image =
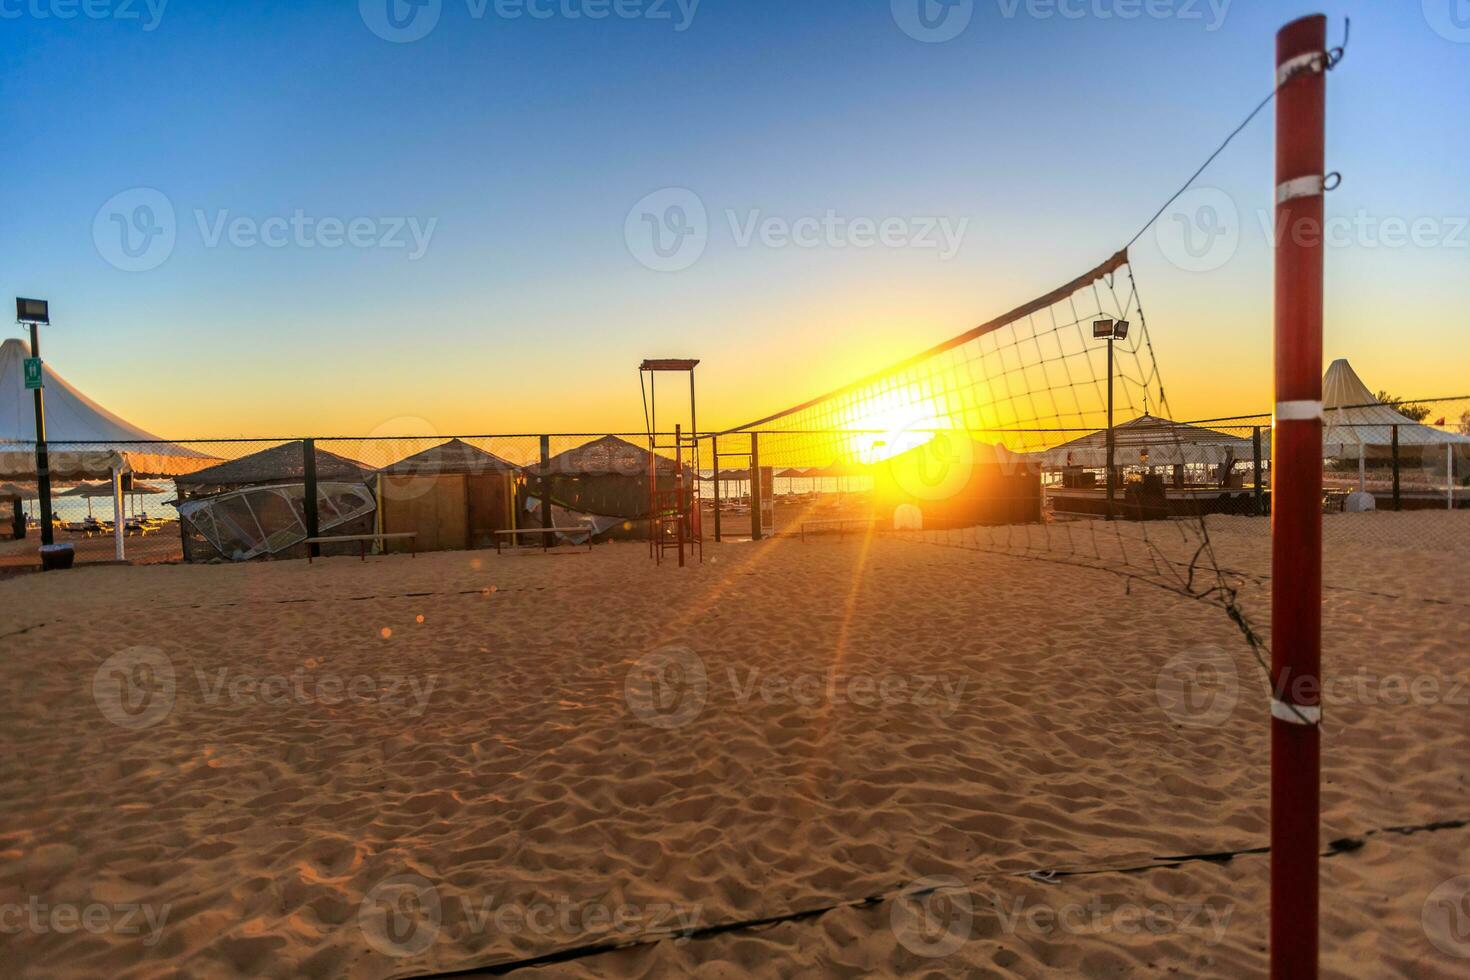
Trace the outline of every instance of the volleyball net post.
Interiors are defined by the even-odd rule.
[[[1271,976],[1277,980],[1310,980],[1318,975],[1320,756],[1322,501],[1323,216],[1326,71],[1329,67],[1325,16],[1314,15],[1291,22],[1278,32],[1276,42],[1276,227],[1286,229],[1275,252],[1274,286],[1275,398],[1272,445],[1271,796],[1271,904],[1270,949]]]

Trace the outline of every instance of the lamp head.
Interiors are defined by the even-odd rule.
[[[49,301],[16,297],[17,322],[27,324],[49,325]]]

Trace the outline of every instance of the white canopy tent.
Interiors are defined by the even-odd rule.
[[[1470,445],[1470,436],[1448,431],[1414,421],[1387,404],[1380,402],[1356,373],[1346,359],[1336,359],[1328,368],[1323,381],[1323,405],[1326,426],[1324,432],[1324,458],[1362,458],[1388,455],[1394,442],[1394,426],[1398,429],[1397,439],[1399,446],[1421,446]]]
[[[49,472],[53,480],[63,481],[108,478],[113,482],[117,532],[116,543],[118,559],[124,557],[121,481],[126,472],[145,477],[167,477],[189,473],[220,461],[212,456],[163,440],[104,409],[48,367],[44,376]],[[23,340],[11,338],[0,343],[0,480],[36,480],[34,393],[24,385],[24,360],[30,356],[29,347]]]
[[[1252,460],[1253,449],[1251,440],[1210,429],[1145,414],[1114,427],[1114,461],[1116,466],[1168,466],[1188,464],[1225,465],[1240,459]],[[1106,466],[1107,431],[1102,429],[1032,455],[1039,456],[1043,466],[1052,469],[1067,467],[1101,468]]]
[[[1470,436],[1417,422],[1377,398],[1344,358],[1333,360],[1323,377],[1324,436],[1323,459],[1357,459],[1359,463],[1359,491],[1366,491],[1366,460],[1390,458],[1396,441],[1400,449],[1414,448],[1422,455],[1427,447],[1444,447],[1448,506],[1454,507],[1453,471],[1456,447],[1470,447]]]

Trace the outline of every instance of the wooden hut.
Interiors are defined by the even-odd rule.
[[[414,532],[417,536],[412,545],[417,551],[458,550],[494,545],[494,532],[514,527],[517,467],[509,461],[456,438],[400,460],[378,472],[379,519],[384,533]],[[392,540],[390,550],[409,550],[406,543]]]
[[[650,472],[656,473],[659,489],[673,489],[675,466],[673,459],[650,454],[648,450],[615,436],[608,435],[553,456],[544,463],[527,468],[527,493],[534,496],[548,496],[554,505],[576,513],[621,520],[607,533],[617,537],[645,537],[650,509]]]

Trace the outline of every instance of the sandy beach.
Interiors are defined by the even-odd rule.
[[[1091,569],[883,536],[707,546],[703,566],[656,568],[638,543],[549,556],[457,553],[222,566],[96,567],[0,580],[0,637],[8,670],[0,701],[0,937],[9,972],[27,976],[402,977],[502,963],[608,943],[636,944],[517,970],[514,976],[1264,976],[1268,906],[1267,811],[1268,735],[1265,683],[1240,632],[1219,607]],[[1465,825],[1409,830],[1470,817],[1470,656],[1463,643],[1470,565],[1463,550],[1425,551],[1426,522],[1464,520],[1453,514],[1390,515],[1361,546],[1328,533],[1324,644],[1328,689],[1323,758],[1323,927],[1323,972],[1335,976],[1464,976],[1470,944],[1445,921],[1470,843]],[[1241,573],[1242,602],[1264,627],[1268,545],[1256,522],[1211,521],[1220,563]]]

